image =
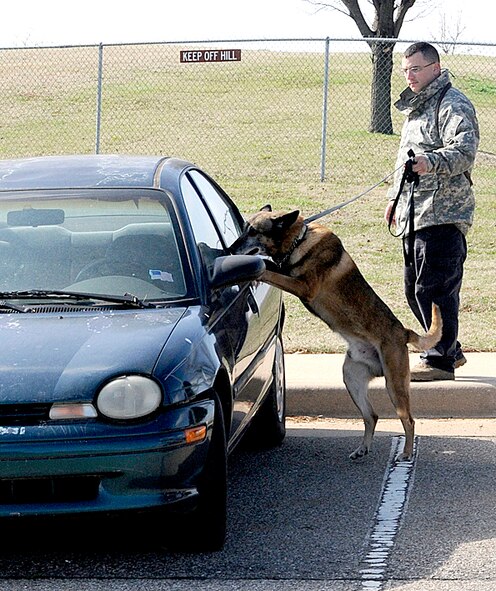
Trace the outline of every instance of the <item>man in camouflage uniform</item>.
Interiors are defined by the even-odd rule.
[[[404,53],[402,67],[408,86],[401,94],[395,106],[406,115],[398,155],[397,168],[408,160],[408,152],[411,148],[415,154],[412,170],[419,175],[413,196],[414,207],[413,228],[409,228],[409,209],[410,183],[406,182],[393,214],[397,233],[404,231],[403,243],[405,259],[404,283],[407,300],[414,314],[426,330],[430,326],[432,301],[439,304],[443,321],[443,332],[441,340],[436,347],[421,354],[421,362],[411,370],[411,381],[454,380],[454,369],[466,362],[458,339],[458,316],[463,267],[467,252],[466,235],[472,224],[475,204],[470,173],[474,163],[479,141],[479,128],[474,107],[465,95],[451,86],[448,71],[441,69],[439,54],[431,44],[421,42],[411,45]],[[389,220],[394,200],[399,190],[403,169],[397,171],[394,187],[388,194],[390,199],[385,217]]]

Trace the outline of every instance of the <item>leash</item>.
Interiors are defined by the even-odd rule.
[[[309,223],[328,215],[333,212],[342,208],[348,205],[362,197],[380,185],[391,177],[400,169],[405,165],[401,165],[375,184],[363,192],[350,199],[349,200],[334,206],[319,213],[313,215],[309,217],[304,220],[305,223]]]
[[[411,148],[407,153],[409,158],[404,165],[404,171],[400,183],[398,192],[394,200],[393,205],[390,211],[388,221],[388,229],[391,235],[395,237],[400,237],[406,232],[407,224],[409,230],[407,235],[408,241],[403,240],[403,250],[405,265],[410,267],[413,262],[414,244],[415,237],[414,232],[414,219],[415,215],[414,206],[414,192],[419,183],[419,177],[418,173],[414,172],[412,167],[415,162],[415,154]],[[408,219],[403,228],[398,233],[394,234],[391,229],[397,205],[404,188],[406,182],[410,183],[408,206]]]
[[[304,220],[305,224],[312,222],[344,207],[352,203],[368,193],[391,177],[400,169],[404,168],[398,192],[395,198],[389,215],[388,224],[388,229],[391,235],[395,237],[400,237],[405,233],[407,224],[409,228],[408,239],[408,250],[404,242],[404,256],[406,265],[410,266],[413,261],[414,231],[414,191],[419,183],[419,177],[418,173],[414,172],[412,167],[415,162],[415,154],[411,148],[408,152],[408,160],[385,177],[369,188],[358,195],[344,202],[309,217]],[[408,210],[408,220],[403,229],[395,235],[391,230],[395,211],[406,182],[410,183]]]

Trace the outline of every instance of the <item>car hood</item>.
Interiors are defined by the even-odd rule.
[[[17,403],[80,400],[91,400],[101,385],[115,376],[132,373],[151,375],[160,353],[180,319],[186,312],[186,308],[117,311],[101,313],[75,312],[59,314],[11,314],[0,316],[0,332],[2,336],[2,347],[0,353],[0,403]]]

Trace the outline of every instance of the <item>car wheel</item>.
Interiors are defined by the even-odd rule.
[[[184,551],[201,552],[209,552],[221,550],[224,545],[226,534],[227,510],[227,449],[224,418],[220,402],[216,400],[215,413],[212,436],[205,464],[198,483],[198,500],[194,509],[181,517],[177,516],[178,522],[175,538],[171,543],[173,549]]]
[[[250,439],[258,446],[267,448],[274,447],[281,445],[286,435],[286,397],[285,376],[284,353],[282,340],[279,335],[276,342],[276,348],[272,371],[273,379],[266,398],[255,417],[251,428]]]

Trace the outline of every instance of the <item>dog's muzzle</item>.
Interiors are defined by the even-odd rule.
[[[242,235],[237,239],[235,241],[228,249],[229,254],[240,254],[255,255],[259,253],[260,249],[256,246],[250,246],[246,244],[246,236]]]

